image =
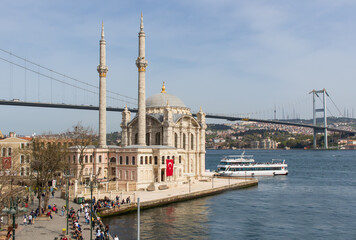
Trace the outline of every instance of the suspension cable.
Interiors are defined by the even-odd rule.
[[[328,107],[326,107],[327,110],[329,114],[333,117],[335,117],[332,113]],[[316,94],[316,95],[323,105],[323,100],[321,99],[319,95]]]
[[[0,51],[4,52],[10,55],[23,60],[39,67],[49,71],[67,78],[71,79],[75,81],[91,87],[97,88],[98,90],[98,86],[93,85],[82,81],[72,77],[66,75],[53,70],[36,63],[21,57],[10,52],[0,48]],[[107,90],[107,92],[127,98],[134,100],[138,100],[135,98],[134,98],[124,95]]]
[[[98,95],[99,95],[99,93],[91,90],[76,86],[70,83],[64,82],[66,81],[60,80],[55,78],[31,69],[25,67],[21,65],[8,60],[1,57],[0,58],[0,59],[7,62],[24,69],[50,79],[61,83],[72,87],[78,89],[88,92]],[[137,104],[126,100],[121,99],[108,96],[108,98],[120,101],[122,102],[131,104],[135,105]]]
[[[338,111],[341,116],[345,118],[345,117],[341,112],[339,108],[337,106],[329,94],[328,96],[329,98],[332,102]]]

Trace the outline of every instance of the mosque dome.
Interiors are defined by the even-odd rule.
[[[167,106],[167,101],[168,103],[168,105],[172,107],[182,107],[186,108],[185,104],[182,101],[182,100],[175,96],[167,93],[166,94],[164,82],[163,84],[161,92],[150,97],[146,100],[146,107],[163,107]]]

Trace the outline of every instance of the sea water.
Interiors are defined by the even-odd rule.
[[[246,189],[228,191],[221,194],[190,201],[172,204],[162,207],[141,211],[141,239],[219,239],[223,240],[236,239],[356,239],[356,151],[351,151],[275,150],[246,150],[246,154],[252,154],[257,162],[265,162],[274,159],[285,159],[290,173],[286,176],[260,177],[258,186]],[[131,239],[137,239],[137,213],[104,219],[105,224],[109,224],[111,235],[119,234],[120,240]],[[242,150],[207,150],[206,159],[206,168],[214,171],[222,156],[232,154],[241,154]]]

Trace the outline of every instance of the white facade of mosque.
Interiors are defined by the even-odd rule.
[[[161,92],[146,99],[145,94],[145,74],[148,63],[145,57],[145,34],[143,30],[143,19],[141,14],[141,22],[139,36],[139,56],[135,62],[138,69],[138,113],[131,120],[131,113],[126,106],[122,114],[122,146],[106,146],[106,137],[100,135],[106,134],[106,125],[103,130],[103,121],[100,121],[99,137],[100,141],[99,147],[92,147],[85,149],[89,159],[94,159],[84,164],[84,178],[94,173],[99,178],[114,179],[122,184],[130,184],[130,191],[144,188],[153,183],[175,185],[185,182],[188,176],[200,179],[205,171],[205,113],[200,110],[194,118],[191,112],[179,98],[166,92],[164,82]],[[104,79],[104,71],[106,76],[107,69],[105,61],[104,36],[102,29],[102,37],[100,41],[100,64],[98,68],[101,84]],[[167,159],[174,159],[173,176],[167,176],[167,168],[166,163]],[[80,167],[78,162],[73,161],[73,167],[78,175]],[[106,101],[100,97],[100,109],[106,109]],[[72,159],[78,158],[78,151],[72,149]]]

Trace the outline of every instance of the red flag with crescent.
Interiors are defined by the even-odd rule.
[[[172,159],[167,159],[166,162],[166,176],[173,176],[173,174],[174,160]]]

